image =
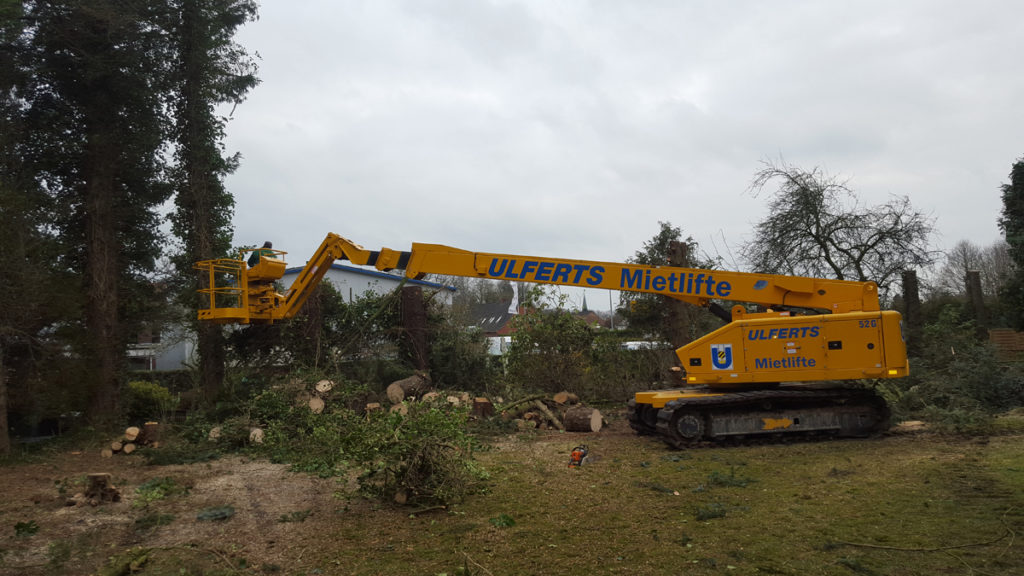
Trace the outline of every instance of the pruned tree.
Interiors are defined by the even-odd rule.
[[[781,162],[765,161],[762,169],[757,172],[750,188],[754,195],[761,194],[773,183],[778,185],[769,203],[769,216],[756,225],[753,239],[743,245],[741,251],[743,258],[758,272],[876,282],[884,299],[903,270],[924,267],[933,263],[939,254],[930,244],[933,231],[933,219],[913,208],[907,197],[895,197],[884,205],[864,206],[845,182],[817,168],[807,171]]]

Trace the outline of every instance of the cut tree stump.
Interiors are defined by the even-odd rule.
[[[473,415],[479,418],[487,418],[494,415],[494,407],[490,400],[484,397],[476,397],[473,403],[473,407],[472,411]]]
[[[568,409],[565,414],[564,418],[565,430],[575,432],[599,432],[603,424],[602,416],[598,410],[587,406],[575,406]]]
[[[88,498],[90,503],[94,505],[101,503],[113,502],[117,502],[121,499],[121,494],[111,482],[111,473],[91,473],[87,475],[87,487],[84,495]]]
[[[308,402],[309,409],[315,414],[319,414],[323,412],[325,404],[322,398],[316,397],[312,397]]]
[[[257,444],[262,444],[264,440],[264,432],[261,428],[257,427],[253,427],[250,431],[249,439],[250,443]]]
[[[141,435],[145,444],[156,444],[160,441],[162,433],[160,424],[157,422],[149,421],[144,424]]]
[[[386,389],[386,394],[389,400],[393,404],[398,404],[410,396],[418,396],[430,389],[431,383],[429,377],[424,374],[418,373],[412,376],[392,382]]]

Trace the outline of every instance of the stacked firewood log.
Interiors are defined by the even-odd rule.
[[[161,434],[161,425],[157,422],[146,422],[142,427],[132,426],[125,429],[124,434],[112,440],[108,446],[102,449],[101,454],[104,457],[111,457],[115,454],[123,454],[127,455],[132,453],[140,447],[145,446],[149,446],[155,448],[159,447]]]

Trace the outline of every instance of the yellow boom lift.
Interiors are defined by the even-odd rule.
[[[384,270],[403,270],[406,277],[419,279],[428,274],[511,280],[658,294],[708,308],[728,324],[676,350],[686,385],[675,389],[638,392],[630,403],[630,425],[641,434],[658,434],[672,446],[681,447],[709,440],[786,435],[866,436],[887,429],[890,415],[884,401],[870,389],[842,385],[843,381],[903,377],[909,372],[900,314],[880,309],[876,283],[789,276],[473,252],[436,244],[414,243],[409,251],[369,250],[341,236],[330,233],[284,295],[275,291],[273,282],[283,276],[286,265],[279,250],[261,257],[258,264],[248,268],[243,257],[198,262],[196,268],[206,273],[208,308],[199,311],[200,320],[222,323],[270,323],[294,316],[336,259]],[[726,312],[716,300],[757,304],[768,311],[751,313],[738,304]]]

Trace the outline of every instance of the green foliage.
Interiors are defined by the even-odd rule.
[[[745,487],[755,480],[736,474],[736,467],[732,466],[728,474],[725,474],[717,470],[713,470],[708,477],[708,483],[713,486],[728,487]]]
[[[125,388],[122,401],[126,420],[133,423],[139,423],[152,420],[161,421],[167,419],[167,415],[175,409],[177,402],[168,389],[156,383],[147,381],[130,381]]]
[[[175,479],[171,477],[158,477],[145,482],[136,488],[136,497],[132,504],[132,508],[145,508],[154,502],[161,500],[173,495],[177,495],[188,494],[189,490],[186,486],[179,485]]]
[[[506,528],[515,526],[516,522],[513,517],[507,514],[503,513],[498,516],[489,519],[489,523],[496,527],[501,528]]]
[[[925,327],[920,358],[912,358],[913,368],[912,375],[898,384],[903,388],[895,391],[894,409],[896,416],[924,418],[941,430],[965,433],[984,431],[990,426],[992,415],[1024,403],[1024,374],[1019,366],[1000,362],[993,349],[987,342],[979,341],[973,323],[961,320],[957,306],[944,308],[936,320]]]
[[[307,509],[303,510],[295,511],[285,514],[283,514],[278,518],[278,522],[284,523],[297,522],[304,522],[305,520],[311,513],[311,509]]]
[[[436,388],[471,391],[490,391],[498,378],[496,364],[489,355],[487,338],[480,330],[467,329],[441,319],[436,319],[432,324],[429,361],[431,378]]]
[[[161,513],[150,513],[152,514],[147,514],[135,520],[134,526],[136,530],[143,531],[150,530],[157,527],[171,524],[174,520],[175,516],[171,514]]]
[[[1024,157],[1016,161],[1012,167],[1010,175],[1010,182],[1002,186],[1002,198],[1003,206],[999,222],[1009,248],[1010,257],[1016,265],[1013,275],[1000,289],[1000,298],[1009,324],[1019,330],[1024,329]]]
[[[589,362],[593,333],[583,320],[564,309],[558,308],[553,310],[542,310],[516,316],[512,321],[514,330],[511,345],[507,353],[508,373],[510,380],[518,384],[521,388],[551,392],[572,388],[576,384],[583,381]]]
[[[363,375],[348,371],[349,366],[357,368],[396,357],[401,329],[401,314],[397,290],[383,295],[367,292],[346,303],[338,292],[328,283],[322,283],[310,298],[297,317],[287,322],[268,325],[251,325],[232,332],[227,339],[229,360],[232,364],[263,373],[270,373],[280,366],[294,366],[300,370],[331,370],[335,372],[348,372],[351,377],[358,379]]]
[[[463,409],[412,403],[406,416],[396,413],[373,415],[367,422],[366,432],[352,453],[366,471],[360,478],[362,491],[382,499],[391,497],[411,503],[425,503],[446,504],[456,503],[479,489],[483,475],[480,469],[471,462],[472,442],[466,431],[467,412]]]
[[[727,512],[726,506],[718,502],[713,502],[708,504],[704,504],[697,507],[694,514],[697,521],[705,521],[718,518],[722,518],[726,516]]]
[[[234,507],[229,505],[223,505],[225,506],[220,506],[203,509],[197,515],[196,519],[200,521],[221,521],[229,519],[234,515],[236,511]]]
[[[486,474],[472,462],[472,441],[467,432],[467,412],[463,409],[418,403],[408,405],[408,414],[377,412],[364,415],[347,408],[344,397],[332,398],[327,411],[315,415],[305,406],[298,406],[292,401],[293,395],[281,389],[270,389],[254,397],[248,411],[248,418],[265,426],[264,443],[247,448],[278,462],[291,463],[293,469],[326,477],[343,474],[350,470],[358,470],[361,490],[369,496],[389,501],[398,497],[408,503],[454,503],[478,489]]]
[[[678,362],[671,349],[626,350],[621,345],[622,334],[594,331],[581,319],[569,311],[558,309],[537,311],[518,316],[513,320],[516,329],[512,337],[512,344],[506,355],[508,388],[513,395],[528,391],[556,392],[565,390],[576,393],[592,402],[604,400],[616,402],[626,401],[635,391],[663,387],[662,382],[673,380],[670,368]]]
[[[38,525],[33,519],[26,522],[22,521],[17,522],[14,526],[15,535],[18,537],[25,537],[33,535],[37,533],[39,529]]]

